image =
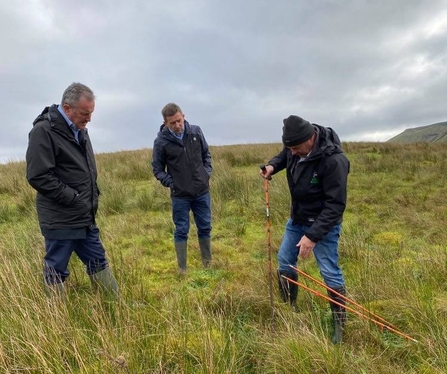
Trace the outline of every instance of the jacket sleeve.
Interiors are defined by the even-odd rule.
[[[277,155],[271,159],[268,163],[268,165],[271,165],[274,169],[272,175],[277,173],[287,167],[287,148],[283,146],[283,150]]]
[[[206,140],[204,135],[201,129],[200,130],[200,134],[202,149],[202,157],[203,163],[205,170],[209,177],[211,176],[212,170],[212,163],[211,154],[209,150],[209,147]]]
[[[349,171],[349,160],[342,154],[338,154],[328,158],[323,170],[324,174],[322,181],[323,192],[325,197],[323,209],[309,230],[305,234],[308,238],[314,242],[318,242],[337,224],[341,222],[344,211],[346,207],[347,195],[347,179]]]
[[[160,143],[159,139],[155,139],[153,148],[152,159],[152,165],[153,173],[156,179],[160,181],[163,186],[168,187],[172,187],[173,183],[173,177],[166,172],[166,156],[164,148]]]
[[[26,156],[26,161],[27,167],[26,172],[26,176],[29,183],[37,192],[50,199],[64,205],[71,205],[79,193],[76,190],[61,182],[55,173],[56,163],[50,135],[45,127],[36,124],[29,134],[29,141]]]

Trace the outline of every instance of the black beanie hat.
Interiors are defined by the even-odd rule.
[[[310,139],[314,133],[315,129],[313,125],[309,122],[296,115],[290,115],[289,117],[283,120],[283,134],[282,138],[283,144],[287,147],[292,147],[303,143]]]

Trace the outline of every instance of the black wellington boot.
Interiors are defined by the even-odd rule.
[[[343,298],[331,291],[328,291],[328,296],[333,300],[342,305],[342,306],[338,305],[334,303],[330,302],[330,306],[332,314],[334,331],[332,338],[332,344],[341,344],[343,337],[343,332],[347,319],[347,315],[345,307],[345,301]],[[332,289],[341,295],[346,296],[346,290],[344,286],[337,288]]]
[[[293,308],[296,308],[296,303],[298,291],[298,286],[294,283],[291,282],[284,278],[285,277],[298,282],[298,274],[295,272],[285,272],[278,269],[277,274],[278,272],[278,280],[279,290],[281,297],[284,302],[289,302]]]

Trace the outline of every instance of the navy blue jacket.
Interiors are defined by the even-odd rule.
[[[182,140],[175,137],[166,126],[162,125],[154,142],[152,158],[153,175],[159,180],[163,186],[171,188],[171,197],[194,198],[209,192],[209,179],[212,171],[211,158],[208,145],[202,132],[199,126],[189,124],[185,119],[184,124],[184,134]]]
[[[339,137],[332,129],[313,124],[316,128],[317,134],[315,145],[309,157],[298,163],[300,157],[292,154],[288,148],[284,147],[282,151],[267,163],[274,167],[273,175],[286,168],[288,183],[291,195],[291,218],[294,224],[309,224],[311,228],[304,234],[314,242],[318,242],[336,225],[341,223],[347,200],[347,179],[350,165],[348,160],[343,153]]]
[[[97,170],[93,150],[88,134],[85,135],[84,148],[77,142],[72,131],[54,103],[51,107],[46,107],[33,123],[33,128],[29,134],[29,141],[26,156],[27,169],[26,174],[28,182],[38,192],[36,201],[39,224],[42,229],[59,230],[81,228],[95,223],[95,216],[98,206]]]

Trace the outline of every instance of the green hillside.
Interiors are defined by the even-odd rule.
[[[401,143],[405,144],[421,142],[435,143],[438,142],[447,142],[447,121],[425,126],[414,128],[407,129],[400,134],[388,140],[388,142]]]
[[[259,144],[212,147],[213,169],[211,188],[213,219],[213,265],[211,269],[202,269],[196,229],[191,228],[188,257],[188,274],[184,277],[178,276],[172,235],[173,229],[169,191],[153,178],[150,167],[151,149],[98,155],[99,187],[101,191],[98,221],[103,241],[122,293],[120,299],[113,299],[93,289],[82,263],[74,256],[70,264],[66,303],[47,298],[42,287],[42,260],[44,244],[35,213],[35,193],[26,182],[24,162],[0,164],[0,373],[55,374],[290,374],[447,374],[447,161],[447,147],[443,144],[345,143],[343,147],[352,164],[348,184],[348,201],[340,243],[340,263],[344,273],[349,297],[418,342],[405,338],[350,311],[343,344],[336,346],[331,343],[331,314],[327,301],[302,287],[298,294],[298,313],[279,299],[275,274],[272,309],[269,296],[270,287],[265,185],[259,174],[259,166],[282,149],[282,144]],[[280,172],[268,182],[272,265],[276,269],[276,256],[289,212],[290,198],[285,172]],[[299,262],[300,269],[321,281],[314,257]],[[301,276],[302,285],[326,295],[325,289]]]

